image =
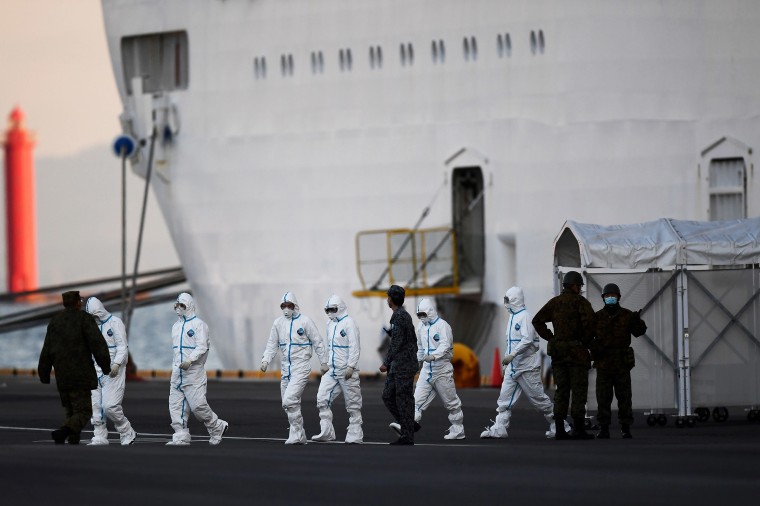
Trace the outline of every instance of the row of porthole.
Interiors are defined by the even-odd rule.
[[[511,57],[512,53],[512,41],[509,33],[497,34],[496,42],[497,54],[500,58]],[[477,61],[478,51],[477,39],[473,36],[463,38],[463,55],[466,61]],[[545,39],[543,30],[531,30],[530,35],[530,46],[532,54],[543,54],[545,49]],[[341,72],[351,71],[353,67],[353,57],[351,48],[341,48],[338,52],[338,58],[339,68]],[[436,64],[445,62],[446,56],[444,40],[432,40],[431,45],[431,60]],[[414,49],[412,43],[400,43],[399,50],[399,58],[402,66],[411,66],[414,62]],[[383,65],[383,54],[382,47],[378,45],[369,47],[369,60],[371,69],[381,69]],[[282,77],[294,76],[294,59],[292,54],[282,54],[280,58],[280,66]],[[322,74],[324,70],[324,56],[322,51],[311,51],[311,74]],[[267,75],[266,56],[254,57],[254,75],[256,79],[264,79]]]

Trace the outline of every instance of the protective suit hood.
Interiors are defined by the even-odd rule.
[[[438,318],[438,314],[434,303],[431,299],[425,298],[418,303],[417,308],[417,313],[423,312],[427,314],[427,323],[433,324]]]
[[[332,307],[337,307],[337,313],[331,315],[327,315],[332,319],[339,320],[343,318],[347,313],[347,307],[344,301],[337,295],[333,293],[327,301],[325,305],[325,309]]]
[[[280,303],[281,304],[285,302],[290,302],[294,304],[294,309],[292,314],[289,318],[296,318],[300,313],[300,307],[297,301],[295,294],[291,292],[286,292],[282,297]]]
[[[182,292],[176,299],[176,303],[181,303],[186,306],[186,310],[180,310],[180,314],[177,315],[181,318],[183,317],[187,320],[192,318],[196,316],[196,309],[193,298],[190,294]]]
[[[523,291],[520,287],[514,286],[508,289],[505,295],[505,307],[513,312],[517,312],[525,308],[524,297]]]
[[[103,322],[107,320],[111,315],[105,308],[101,301],[95,297],[89,297],[86,302],[84,308],[87,313],[96,317],[98,321]]]

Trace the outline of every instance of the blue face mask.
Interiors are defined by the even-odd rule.
[[[605,305],[614,305],[618,303],[618,298],[616,297],[605,297],[604,300]]]

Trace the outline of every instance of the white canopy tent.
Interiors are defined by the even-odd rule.
[[[632,372],[635,408],[648,408],[655,414],[676,407],[679,425],[692,425],[694,413],[691,404],[700,405],[700,420],[708,406],[714,406],[713,417],[724,420],[725,406],[747,406],[755,410],[760,402],[760,222],[760,217],[742,220],[703,222],[664,219],[638,224],[605,226],[567,221],[554,243],[555,289],[559,291],[562,274],[569,270],[580,270],[586,280],[586,295],[596,310],[602,308],[601,291],[604,284],[613,282],[619,285],[623,294],[622,305],[634,310],[640,309],[649,331],[641,338],[646,343],[634,342],[637,366]],[[595,397],[589,394],[589,405],[595,406]]]

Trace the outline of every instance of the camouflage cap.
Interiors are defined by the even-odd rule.
[[[63,303],[64,307],[72,307],[76,305],[81,300],[80,291],[67,291],[62,294]]]

